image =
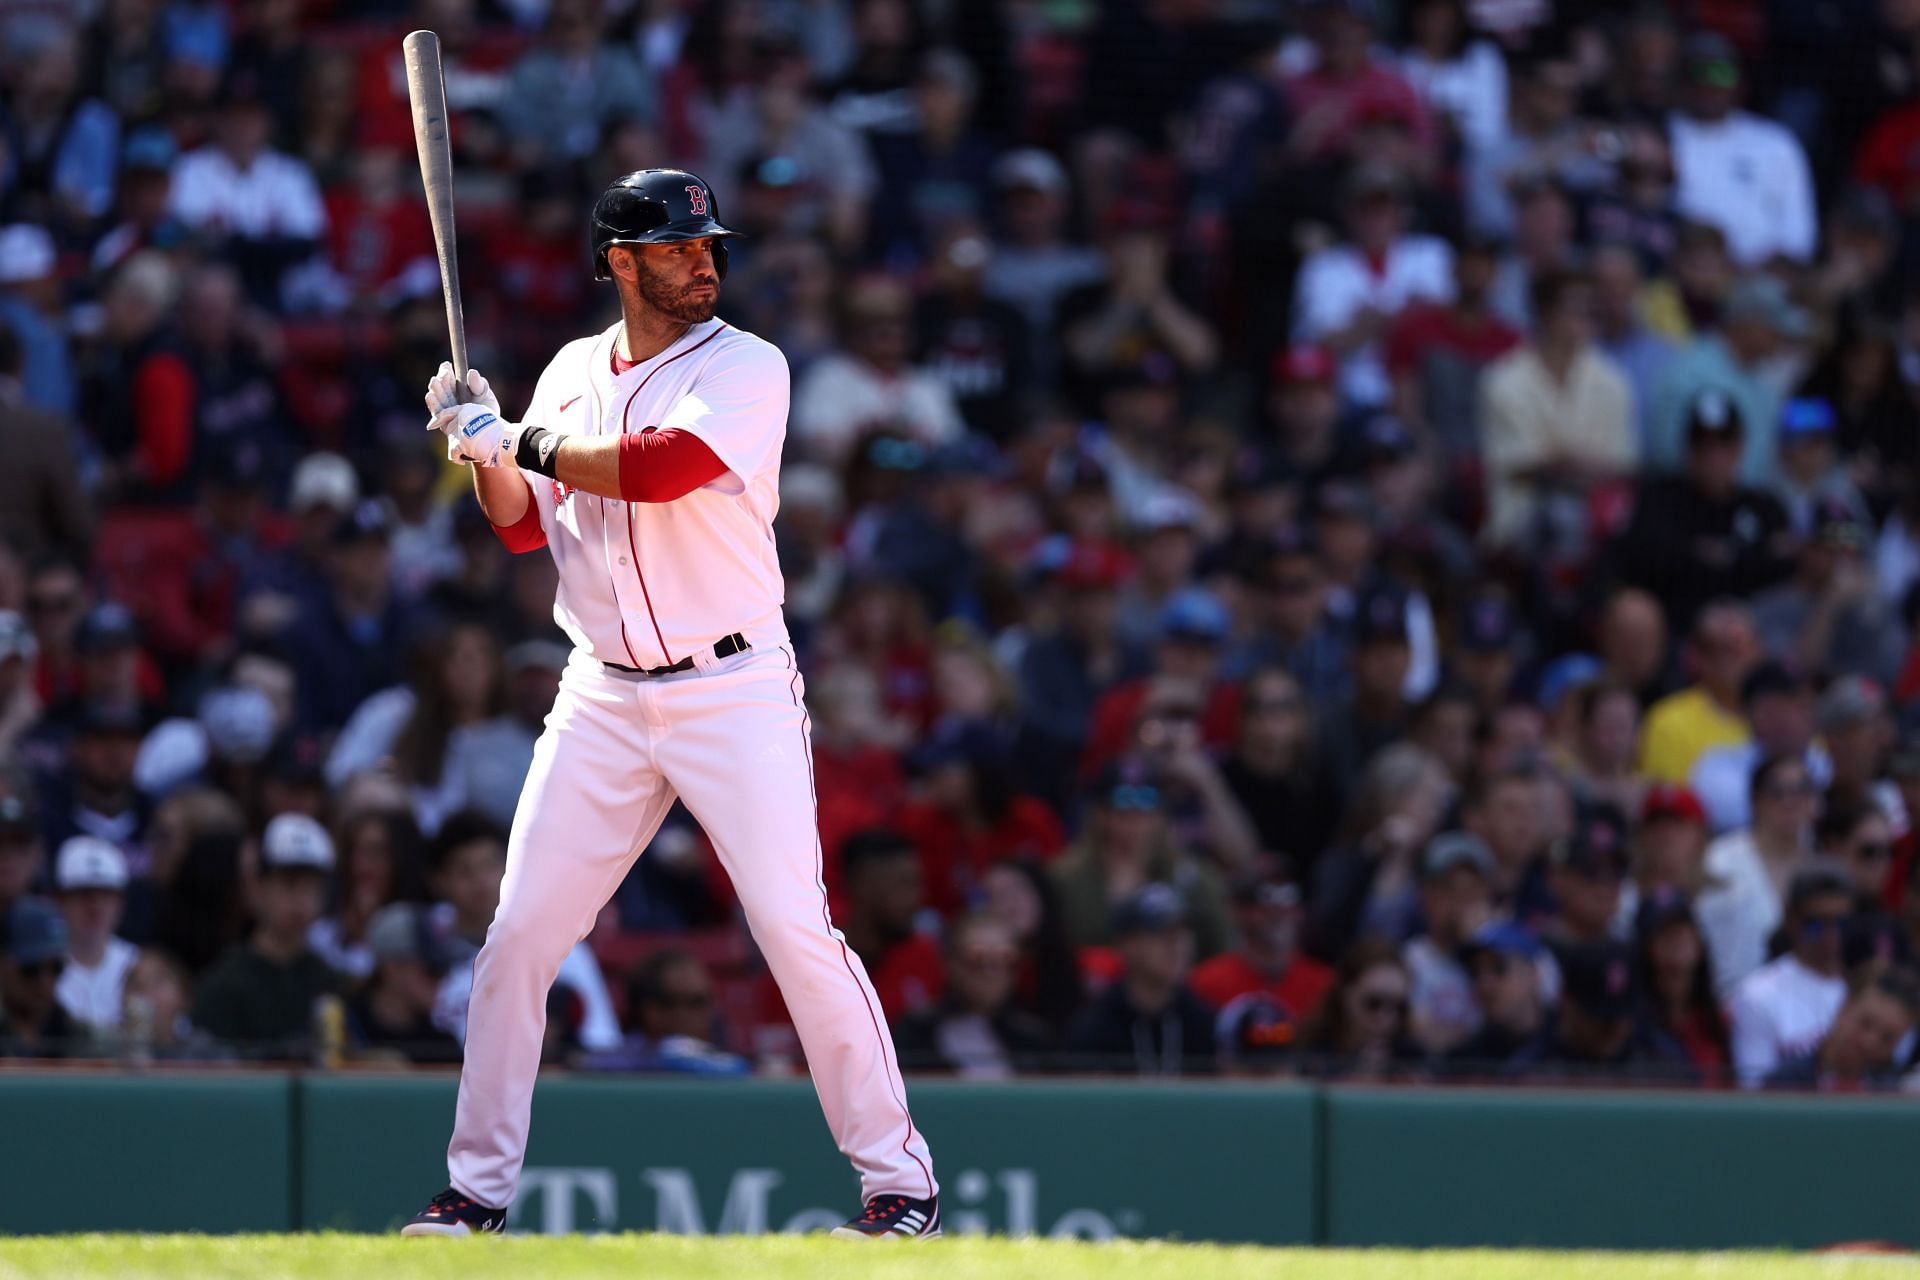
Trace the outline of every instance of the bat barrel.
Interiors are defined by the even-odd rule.
[[[457,252],[452,197],[452,174],[444,77],[439,38],[435,32],[422,30],[409,33],[402,42],[418,156],[436,248],[449,327],[452,361],[457,377],[464,379],[468,366],[463,314],[458,277]]]

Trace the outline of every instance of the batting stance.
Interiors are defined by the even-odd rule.
[[[546,546],[560,570],[555,616],[575,645],[516,809],[500,903],[475,966],[447,1189],[402,1229],[408,1236],[501,1231],[520,1176],[550,989],[564,955],[583,938],[678,796],[711,838],[789,1008],[835,1141],[860,1174],[866,1211],[833,1234],[865,1239],[938,1236],[938,1190],[926,1141],[913,1124],[888,1030],[867,972],[828,917],[817,830],[805,690],[782,617],[783,587],[772,530],[790,389],[786,360],[773,345],[714,318],[730,235],[703,180],[682,170],[643,170],[619,178],[595,201],[590,231],[597,278],[615,282],[623,319],[604,332],[566,344],[541,376],[523,422],[510,423],[477,371],[459,385],[449,364],[430,383],[426,403],[453,459],[471,464],[478,502],[504,542],[518,553]]]

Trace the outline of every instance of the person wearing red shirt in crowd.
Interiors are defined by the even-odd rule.
[[[1881,117],[1864,140],[1853,162],[1853,177],[1859,185],[1883,191],[1898,208],[1909,213],[1920,203],[1920,102],[1912,102]]]
[[[1305,163],[1332,163],[1348,151],[1356,136],[1370,124],[1389,118],[1405,125],[1423,169],[1437,151],[1438,132],[1433,117],[1410,82],[1383,59],[1375,57],[1372,47],[1373,30],[1368,9],[1360,4],[1340,3],[1322,7],[1321,25],[1315,35],[1316,61],[1313,68],[1286,81],[1286,93],[1295,124],[1286,142],[1289,155]]]
[[[354,303],[376,302],[380,293],[418,271],[433,272],[435,256],[431,227],[424,205],[406,182],[405,162],[410,154],[390,145],[377,145],[354,153],[351,184],[329,189],[323,197],[328,217],[326,244],[329,264]]]
[[[521,174],[513,216],[497,221],[483,237],[494,284],[490,306],[495,307],[511,348],[530,360],[550,346],[553,325],[570,323],[587,301],[588,279],[580,272],[576,188],[572,169],[548,166]]]
[[[1385,340],[1385,362],[1394,386],[1394,409],[1405,422],[1428,432],[1450,459],[1469,460],[1478,454],[1478,384],[1486,367],[1521,344],[1522,335],[1492,310],[1491,291],[1498,263],[1497,250],[1491,241],[1469,237],[1456,248],[1453,263],[1454,298],[1449,302],[1415,302],[1394,321]]]
[[[832,913],[837,920],[844,912],[839,850],[854,833],[889,823],[906,797],[899,750],[910,737],[910,729],[899,719],[887,715],[881,705],[878,683],[872,671],[860,664],[838,663],[810,680],[807,702],[813,721],[812,738],[818,825],[823,853],[823,879],[828,887]]]
[[[836,613],[820,645],[821,651],[871,670],[879,677],[881,700],[888,714],[903,717],[917,733],[931,722],[932,700],[930,629],[922,599],[910,584],[892,578],[874,576],[850,581],[844,589]]]
[[[508,65],[525,47],[524,37],[508,27],[482,23],[471,0],[428,0],[416,6],[413,25],[436,32],[440,39],[449,133],[458,164],[486,158],[503,147],[499,134],[485,122],[485,115],[504,106],[509,84]],[[386,145],[411,154],[414,142],[408,86],[399,30],[389,39],[367,40],[354,79],[356,132],[361,146]]]
[[[130,608],[140,622],[147,651],[169,669],[223,658],[233,646],[243,584],[254,583],[292,541],[291,523],[269,504],[264,460],[256,449],[247,448],[213,455],[202,470],[195,506],[190,512],[166,515],[121,512],[105,524],[94,568],[107,590]]]
[[[1331,969],[1298,952],[1297,944],[1302,911],[1299,888],[1276,868],[1266,867],[1242,877],[1233,888],[1234,919],[1240,941],[1236,947],[1197,966],[1189,976],[1189,986],[1215,1010],[1224,1009],[1232,1000],[1255,991],[1268,995],[1294,1023],[1312,1013],[1333,980]]]
[[[917,849],[894,829],[872,828],[852,835],[843,846],[841,860],[847,914],[838,923],[848,945],[861,957],[890,1024],[932,1006],[944,993],[945,975],[941,945],[934,937],[917,931],[917,920],[925,904],[923,879]]]
[[[283,478],[293,445],[285,429],[285,409],[275,378],[282,353],[277,330],[267,317],[247,306],[239,273],[225,263],[211,262],[197,267],[185,278],[177,343],[136,344],[130,354],[144,352],[132,373],[130,415],[136,436],[126,444],[135,459],[123,497],[159,508],[182,509],[190,506],[214,461],[251,450],[258,455],[271,482]],[[123,404],[109,395],[101,407],[111,411]]]
[[[918,798],[901,808],[895,825],[920,850],[928,904],[946,917],[956,912],[978,889],[988,868],[1009,859],[1048,860],[1067,842],[1061,823],[1045,802],[1019,791],[1005,739],[977,725],[940,733],[917,753],[914,762],[923,776]]]
[[[1236,683],[1219,678],[1220,655],[1232,622],[1224,605],[1206,591],[1196,588],[1178,593],[1163,609],[1152,674],[1114,686],[1096,702],[1080,767],[1081,780],[1090,781],[1111,761],[1135,747],[1134,735],[1143,711],[1160,685],[1194,686],[1205,691],[1200,723],[1201,743],[1210,750],[1223,752],[1232,746],[1238,722],[1240,689]]]

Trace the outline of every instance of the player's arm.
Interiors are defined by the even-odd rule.
[[[612,436],[581,436],[549,432],[536,427],[524,427],[514,445],[513,462],[520,469],[542,473],[589,494],[632,502],[671,502],[721,477],[728,467],[697,434],[672,428]]]
[[[531,496],[524,479],[508,468],[475,466],[470,468],[476,499],[490,523],[501,528],[516,526],[525,519],[531,506]]]
[[[542,475],[592,495],[632,502],[671,502],[719,478],[729,468],[695,432],[672,428],[613,436],[588,436],[551,431],[534,424],[508,424],[481,404],[465,404],[446,411],[433,422],[450,436],[450,456],[475,463],[475,491],[490,521],[502,527],[525,517],[527,494],[524,472]]]

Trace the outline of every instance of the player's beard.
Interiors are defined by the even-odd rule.
[[[677,286],[672,284],[664,274],[652,270],[642,261],[636,261],[636,288],[642,302],[670,320],[691,325],[711,320],[715,313],[718,295],[718,279]],[[710,295],[693,293],[700,284],[712,284],[714,292]]]

